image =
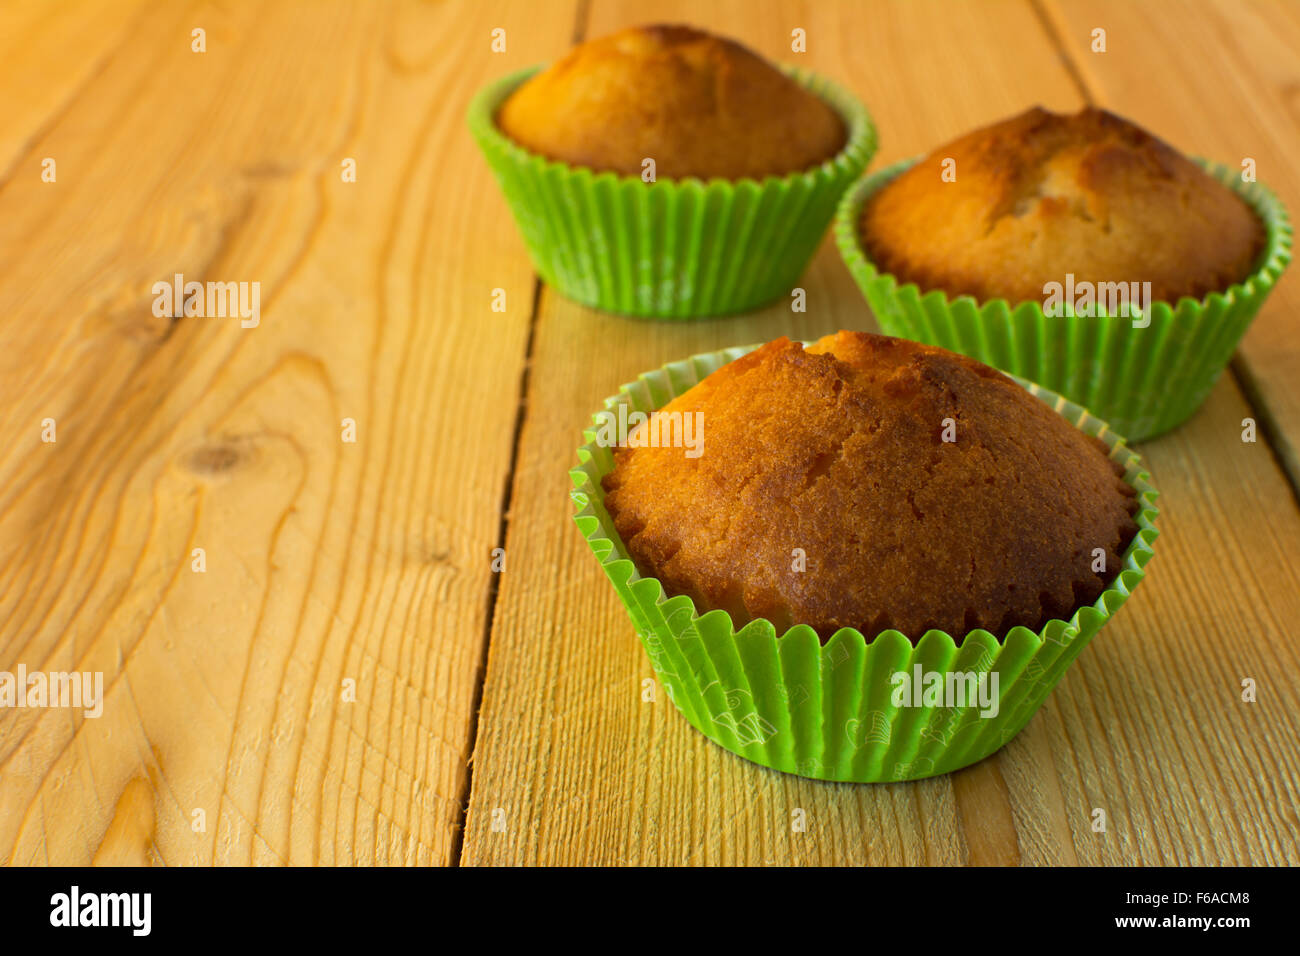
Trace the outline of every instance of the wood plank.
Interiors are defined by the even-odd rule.
[[[805,780],[756,767],[712,745],[665,701],[642,703],[642,682],[653,676],[628,619],[570,521],[567,475],[582,428],[603,397],[643,370],[698,352],[789,334],[810,337],[841,327],[873,327],[834,251],[825,247],[808,272],[809,313],[794,316],[781,304],[745,317],[677,325],[623,319],[591,311],[544,291],[508,541],[511,569],[501,584],[480,722],[463,862],[474,864],[1033,864],[1298,862],[1296,717],[1295,650],[1285,631],[1299,606],[1295,553],[1300,518],[1266,444],[1241,445],[1238,425],[1247,408],[1233,381],[1225,378],[1192,424],[1143,448],[1164,498],[1154,571],[1135,599],[1081,658],[1027,729],[991,760],[957,774],[911,784],[854,786]],[[808,64],[855,87],[878,119],[884,145],[876,164],[918,152],[940,140],[1038,102],[1059,109],[1079,106],[1078,89],[1029,5],[785,4],[772,2],[655,8],[656,19],[689,21],[733,35],[778,60],[794,25],[809,30]],[[636,4],[595,2],[586,31],[592,37],[645,17]],[[1239,682],[1246,675],[1261,682],[1260,703],[1241,704]],[[808,833],[791,833],[793,809],[807,812]],[[1107,832],[1092,832],[1093,809],[1106,810]],[[972,55],[980,49],[1015,50],[1015,58]],[[494,812],[507,828],[492,832]]]
[[[106,701],[98,720],[58,710],[0,712],[0,858],[11,863],[448,863],[455,855],[496,545],[535,283],[515,229],[463,124],[468,97],[488,78],[548,55],[571,36],[575,5],[459,1],[445,4],[286,3],[151,7],[68,103],[41,103],[52,125],[20,144],[0,204],[0,333],[7,345],[0,367],[0,668],[103,671]],[[151,283],[179,272],[191,279],[261,282],[261,324],[249,330],[229,318],[153,318]],[[59,157],[58,185],[42,184],[32,171],[37,148]],[[44,65],[70,91],[83,63],[58,57]],[[507,53],[489,52],[490,29],[508,28]],[[507,290],[508,314],[490,313],[491,289]],[[190,29],[207,29],[207,53],[190,51]],[[39,441],[44,417],[57,419],[57,443]],[[341,181],[342,158],[357,159],[357,183]],[[342,442],[341,419],[357,421],[357,442]],[[192,572],[191,550],[205,548],[207,572]],[[356,681],[355,703],[341,699],[344,679]]]
[[[1096,102],[1143,124],[1181,150],[1237,167],[1246,156],[1256,159],[1258,179],[1278,193],[1294,220],[1300,215],[1300,182],[1296,158],[1300,153],[1300,114],[1295,103],[1300,80],[1300,5],[1284,0],[1201,0],[1184,15],[1171,15],[1167,5],[1101,0],[1085,5],[1046,0],[1044,9]],[[1300,487],[1300,339],[1296,334],[1295,317],[1300,311],[1300,279],[1294,266],[1285,273],[1241,343],[1234,366],[1295,487]],[[1098,26],[1107,30],[1107,52],[1091,53],[1091,31]]]

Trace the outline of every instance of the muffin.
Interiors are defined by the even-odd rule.
[[[645,158],[654,158],[659,178],[761,179],[806,170],[840,153],[847,139],[847,125],[829,104],[738,43],[688,27],[659,25],[629,28],[577,47],[555,65],[528,80],[508,97],[496,118],[500,130],[524,148],[569,165],[641,177]]]
[[[911,341],[845,331],[805,348],[783,337],[720,369],[655,414],[691,416],[703,424],[702,454],[689,458],[680,447],[621,447],[614,453],[615,469],[604,478],[605,506],[640,574],[661,580],[669,594],[688,594],[699,609],[724,609],[740,624],[762,617],[782,631],[797,623],[811,626],[825,640],[841,627],[855,627],[868,637],[893,628],[915,641],[932,628],[959,637],[979,627],[1001,637],[1016,625],[1034,630],[1095,600],[1117,572],[1136,529],[1134,492],[1103,444],[1079,431],[1004,375],[967,358]]]
[[[1175,302],[1186,295],[1197,299],[1248,277],[1266,238],[1262,223],[1238,195],[1146,131],[1107,111],[1089,107],[1073,115],[1054,114],[1039,107],[966,135],[942,147],[885,186],[866,203],[859,224],[867,255],[882,269],[922,289],[1010,302],[1043,301],[1046,285],[1073,273],[1076,283],[1149,281],[1153,300]],[[955,161],[956,181],[943,182],[938,172],[946,159]]]
[[[525,70],[488,86],[472,102],[468,122],[507,198],[539,273],[546,281],[579,302],[622,314],[669,318],[686,318],[742,312],[789,294],[819,242],[844,191],[865,167],[875,144],[874,128],[859,102],[830,82],[803,71],[777,68],[737,43],[686,26],[635,27],[579,45],[547,70]]]
[[[1051,388],[1088,407],[1132,440],[1150,437],[1178,425],[1202,403],[1289,257],[1289,233],[1285,213],[1265,188],[1241,181],[1239,169],[1198,165],[1128,120],[1092,107],[1064,116],[1036,108],[938,147],[928,156],[875,174],[845,197],[837,230],[841,250],[885,332],[953,349]]]
[[[861,782],[914,780],[966,767],[1003,747],[1032,718],[1074,659],[1133,593],[1153,555],[1155,496],[1138,459],[1106,424],[1058,395],[939,349],[860,333],[839,333],[805,349],[783,339],[763,347],[699,355],[643,374],[607,401],[586,435],[572,479],[576,523],[630,618],[664,694],[692,726],[728,751],[770,768],[818,779]]]

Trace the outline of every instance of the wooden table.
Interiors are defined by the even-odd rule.
[[[99,719],[64,709],[0,711],[0,858],[12,864],[1014,864],[1299,863],[1300,394],[1300,275],[1285,276],[1202,411],[1178,431],[1140,447],[1162,492],[1159,542],[1149,581],[1077,663],[1024,732],[994,758],[954,775],[902,785],[830,785],[758,768],[708,743],[665,700],[642,702],[650,667],[625,614],[571,522],[567,470],[598,402],[640,372],[703,350],[875,324],[828,240],[805,276],[807,313],[780,304],[743,317],[681,324],[629,320],[579,307],[538,283],[504,202],[464,126],[467,99],[486,81],[648,16],[727,32],[775,60],[799,60],[858,91],[882,131],[875,168],[1032,105],[1072,110],[1089,101],[1128,115],[1184,150],[1236,165],[1243,157],[1300,214],[1300,4],[1285,2],[851,2],[753,0],[642,2],[90,3],[8,3],[0,13],[0,251],[0,669],[102,671],[106,697]],[[260,282],[261,320],[154,316],[152,284],[179,273],[188,279]],[[807,30],[807,53],[790,53],[793,28]],[[1259,442],[1242,442],[1244,418],[1259,422]],[[1257,702],[1241,701],[1243,678],[1257,681]],[[791,832],[793,809],[805,810],[808,832]],[[495,27],[506,29],[506,52],[490,51]],[[506,313],[492,312],[493,289],[505,289]],[[1106,52],[1092,52],[1094,28],[1106,30]]]

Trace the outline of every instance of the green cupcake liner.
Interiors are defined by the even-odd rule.
[[[674,319],[721,315],[754,309],[790,293],[826,231],[844,191],[862,173],[875,149],[876,131],[864,106],[836,84],[805,71],[787,67],[787,73],[838,111],[848,127],[848,143],[838,155],[811,170],[780,177],[735,180],[661,179],[648,185],[639,178],[577,168],[528,152],[497,130],[494,117],[504,98],[541,67],[532,67],[504,77],[481,90],[470,103],[468,122],[511,207],[537,271],[547,283],[581,303],[619,314]]]
[[[1155,537],[1156,495],[1138,458],[1107,425],[1076,404],[1023,379],[1019,383],[1081,430],[1102,439],[1138,494],[1137,534],[1123,556],[1123,567],[1095,603],[1081,608],[1068,620],[1050,620],[1039,632],[1016,626],[1001,641],[986,630],[972,630],[959,641],[943,631],[929,630],[915,646],[897,630],[884,630],[869,641],[858,629],[839,629],[824,646],[810,626],[796,624],[779,637],[770,621],[759,618],[738,629],[727,612],[716,610],[700,615],[688,596],[668,597],[660,581],[637,572],[605,508],[601,478],[613,468],[612,449],[598,443],[596,427],[586,430],[577,468],[571,471],[576,523],[624,603],[660,682],[679,711],[699,731],[724,748],[761,765],[802,776],[835,781],[872,782],[911,780],[946,773],[977,762],[1001,748],[1027,723],[1077,655],[1143,579]],[[913,675],[918,664],[924,673],[969,673],[998,679],[997,715],[981,716],[980,706],[896,706],[891,678],[900,671]],[[751,348],[734,348],[670,364],[622,387],[593,421],[622,406],[649,414]]]
[[[1265,225],[1267,240],[1258,269],[1248,279],[1198,301],[1187,296],[1175,304],[1153,303],[1147,327],[1135,327],[1130,316],[1075,317],[1069,308],[1065,316],[1047,317],[1039,302],[1029,301],[1012,306],[1003,298],[981,302],[970,296],[949,297],[941,289],[926,293],[876,269],[859,238],[858,221],[866,199],[917,161],[911,158],[863,178],[841,201],[835,228],[837,244],[850,271],[885,333],[947,348],[1050,388],[1087,407],[1132,442],[1154,437],[1182,423],[1203,404],[1250,323],[1291,258],[1291,228],[1284,206],[1269,189],[1258,183],[1242,183],[1238,171],[1204,160],[1197,160],[1215,179],[1239,193]]]

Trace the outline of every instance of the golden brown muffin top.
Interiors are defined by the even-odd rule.
[[[865,206],[860,224],[864,246],[879,268],[923,290],[942,289],[950,295],[970,294],[981,300],[1043,301],[1046,282],[1064,283],[1068,272],[1086,282],[1151,282],[1151,301],[1175,302],[1184,295],[1199,299],[1247,278],[1264,243],[1264,227],[1243,200],[1160,140],[1125,119],[1091,106],[1073,115],[1060,115],[1038,108],[968,134],[939,148],[879,191]],[[944,159],[955,160],[955,182],[941,180]]]
[[[958,640],[978,626],[1002,637],[1015,624],[1037,629],[1094,601],[1120,568],[1122,554],[1135,533],[1136,496],[1099,440],[1086,435],[998,371],[943,349],[861,332],[839,332],[805,348],[783,337],[719,369],[655,414],[702,413],[702,453],[692,459],[679,447],[620,447],[615,452],[615,469],[603,479],[606,507],[641,574],[659,578],[670,595],[689,594],[700,610],[723,608],[740,624],[764,616],[781,631],[794,623],[808,624],[826,640],[839,627],[856,627],[869,638],[892,626],[915,641],[929,628],[942,628]],[[1105,573],[1092,571],[1096,548],[1105,551]],[[806,571],[795,570],[799,552],[805,555]]]
[[[641,176],[644,158],[654,158],[657,178],[763,178],[805,170],[832,158],[846,145],[846,126],[829,105],[749,50],[733,41],[684,26],[654,25],[631,28],[579,45],[558,62],[521,85],[500,108],[496,121],[503,132],[526,149],[577,167]]]

